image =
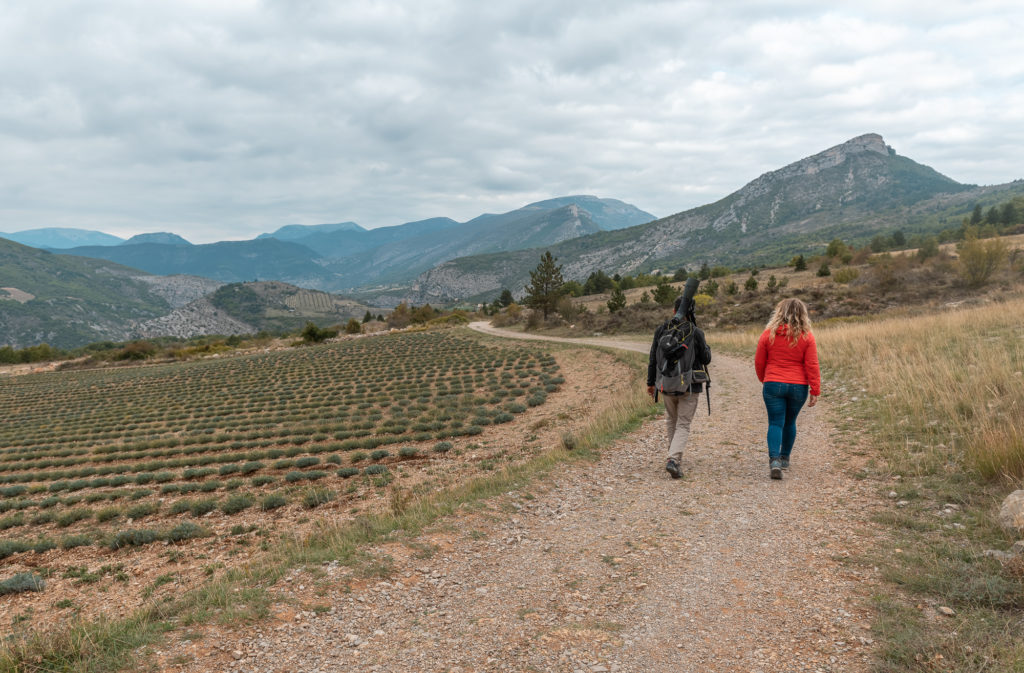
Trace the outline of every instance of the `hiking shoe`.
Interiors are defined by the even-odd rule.
[[[666,471],[670,474],[673,479],[678,479],[682,477],[682,473],[678,464],[675,460],[669,459],[666,465]]]
[[[780,460],[781,465],[781,469],[786,470],[790,469],[790,461],[788,457],[782,457]]]
[[[779,459],[774,459],[770,461],[770,475],[771,479],[782,479],[782,461]]]

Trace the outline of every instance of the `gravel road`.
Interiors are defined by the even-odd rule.
[[[413,544],[386,543],[373,552],[394,562],[394,572],[385,580],[363,580],[337,564],[296,572],[281,583],[276,620],[175,646],[162,657],[168,670],[281,672],[374,671],[422,671],[695,672],[868,671],[874,650],[866,598],[878,585],[872,569],[844,563],[843,558],[870,544],[873,533],[865,521],[875,499],[863,483],[851,478],[833,438],[827,401],[802,413],[792,467],[781,481],[769,481],[764,441],[766,418],[752,363],[717,354],[712,364],[712,416],[701,399],[684,462],[685,478],[672,481],[664,470],[663,419],[652,420],[604,451],[598,462],[568,467],[554,476],[445,520]],[[619,345],[646,352],[647,344],[624,342]],[[319,612],[308,609],[312,601],[322,605]]]

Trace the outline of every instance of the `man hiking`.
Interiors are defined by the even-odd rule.
[[[672,318],[656,329],[650,351],[647,378],[647,392],[656,402],[660,393],[665,403],[668,450],[666,470],[674,480],[683,476],[681,465],[682,455],[686,447],[690,427],[704,383],[709,382],[706,366],[711,362],[711,353],[702,331],[696,325],[694,296],[698,282],[690,280],[683,295],[676,299]]]

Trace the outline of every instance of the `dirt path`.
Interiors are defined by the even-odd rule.
[[[871,533],[863,524],[874,497],[840,467],[825,403],[803,413],[791,470],[782,481],[769,481],[764,443],[765,416],[751,363],[717,354],[713,363],[713,413],[709,418],[702,399],[684,461],[685,479],[671,480],[663,468],[663,420],[653,420],[605,451],[597,463],[571,467],[545,481],[489,502],[484,509],[453,516],[412,545],[389,543],[374,551],[395,570],[385,581],[358,579],[350,569],[328,564],[317,572],[296,571],[281,590],[281,597],[297,596],[311,584],[325,581],[321,611],[278,612],[278,620],[256,627],[255,632],[225,634],[211,651],[209,643],[181,644],[165,654],[164,662],[196,657],[184,670],[295,671],[583,671],[688,672],[867,671],[873,648],[864,598],[876,585],[872,572],[841,561],[868,544]],[[646,351],[646,344],[626,341],[619,346]]]

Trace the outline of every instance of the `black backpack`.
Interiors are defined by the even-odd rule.
[[[695,343],[695,326],[691,321],[674,319],[666,323],[658,340],[656,351],[657,388],[661,393],[678,394],[689,392],[690,386],[694,381],[694,365],[696,360]]]

